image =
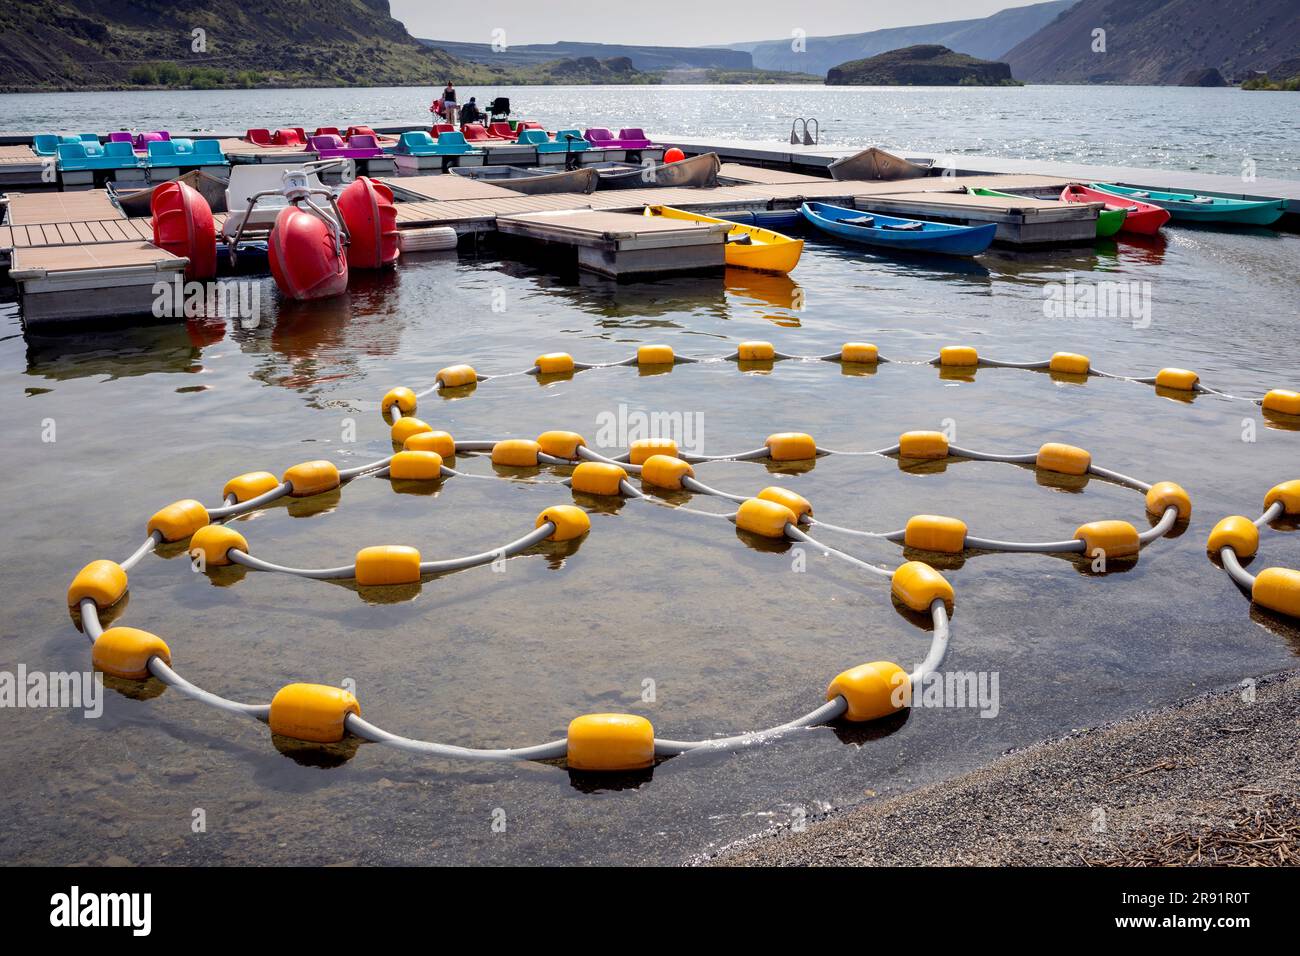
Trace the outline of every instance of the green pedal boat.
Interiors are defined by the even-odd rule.
[[[1110,237],[1122,230],[1127,214],[1126,208],[1102,208],[1098,213],[1096,228],[1096,237]],[[968,188],[969,193],[977,195],[1015,199],[1023,199],[1027,197],[985,188]]]
[[[1285,213],[1285,200],[1250,201],[1200,195],[1189,193],[1146,190],[1111,184],[1093,183],[1092,188],[1153,204],[1169,211],[1173,219],[1190,222],[1260,225],[1271,225]]]

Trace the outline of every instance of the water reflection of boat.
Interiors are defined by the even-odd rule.
[[[818,241],[816,251],[819,256],[829,256],[880,269],[889,273],[930,279],[966,281],[977,280],[982,285],[988,285],[991,279],[990,270],[982,261],[967,257],[939,256],[899,252],[877,253],[867,246],[850,246],[839,243]],[[985,255],[983,259],[991,264],[996,263],[1007,251],[998,249]]]
[[[182,324],[170,318],[143,325],[133,320],[131,324],[108,328],[99,323],[93,328],[79,329],[76,335],[43,336],[29,332],[26,336],[27,374],[56,381],[68,381],[92,376],[113,379],[160,373],[193,373],[203,369],[200,363],[201,345],[210,344],[209,320],[197,319]],[[190,329],[190,322],[201,324],[200,341],[196,342]]]
[[[756,306],[771,306],[796,311],[803,309],[803,287],[787,275],[771,272],[755,272],[751,269],[728,268],[723,281],[727,293],[733,297],[743,299]],[[794,325],[798,325],[798,320],[789,315],[784,317]]]
[[[1139,263],[1146,265],[1159,265],[1163,263],[1168,243],[1167,237],[1162,233],[1147,235],[1122,233],[1118,242],[1118,258],[1123,262]],[[1259,232],[1272,232],[1260,228]]]

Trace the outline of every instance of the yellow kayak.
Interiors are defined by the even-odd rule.
[[[696,214],[668,206],[645,206],[644,216],[656,216],[705,223],[730,225],[725,250],[725,262],[729,266],[776,273],[788,273],[796,267],[802,253],[803,241],[766,229]]]

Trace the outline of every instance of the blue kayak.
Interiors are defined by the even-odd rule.
[[[973,256],[984,252],[995,238],[996,224],[964,226],[930,221],[898,218],[816,202],[806,202],[800,206],[800,214],[814,226],[841,239],[906,252],[938,253],[959,256]]]
[[[1169,211],[1173,219],[1194,222],[1265,225],[1274,223],[1285,213],[1285,200],[1252,201],[1199,195],[1191,193],[1145,190],[1111,184],[1096,183],[1090,188],[1156,205]]]

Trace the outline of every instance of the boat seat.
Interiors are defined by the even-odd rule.
[[[579,152],[592,148],[590,143],[584,138],[578,129],[563,129],[556,132],[554,142],[537,145],[538,152]]]
[[[726,244],[749,245],[753,244],[753,237],[748,233],[744,233],[733,237],[730,233],[726,239]]]
[[[907,222],[905,223],[881,224],[880,228],[893,231],[923,231],[923,224],[919,222]]]
[[[858,217],[842,219],[841,222],[847,224],[868,227],[874,227],[875,223],[875,216],[862,216]]]
[[[59,136],[52,134],[37,134],[33,139],[33,149],[37,155],[46,156],[53,156],[57,154],[57,149],[60,144]]]
[[[335,126],[329,126],[327,127],[317,127],[312,136],[334,135],[336,136],[340,135],[340,128]]]
[[[212,139],[202,139],[194,142],[194,161],[207,165],[225,165],[227,160],[218,140]]]
[[[510,126],[508,122],[493,122],[487,128],[489,134],[504,139],[514,139],[516,134]]]
[[[528,129],[521,129],[517,135],[516,141],[518,144],[531,145],[539,145],[549,143],[549,138],[544,130]]]
[[[494,138],[489,136],[486,129],[481,124],[466,124],[462,126],[462,132],[466,141],[471,143],[489,141]]]
[[[332,134],[314,136],[309,138],[307,145],[309,149],[318,151],[323,150],[337,150],[346,148],[346,144],[341,136]]]
[[[456,128],[451,124],[441,123],[439,124],[434,124],[431,130],[432,136],[437,137],[443,133],[454,132]]]
[[[296,128],[282,128],[277,130],[272,137],[272,144],[280,146],[294,146],[305,145],[306,141],[304,136],[302,136],[300,130]]]
[[[272,145],[272,137],[270,131],[265,128],[249,128],[246,133],[246,140],[260,146],[268,146]]]
[[[349,126],[346,133],[346,138],[350,140],[353,137],[358,135],[371,136],[378,142],[378,135],[372,127],[361,125]]]
[[[1212,197],[1202,196],[1195,196],[1186,201],[1198,204],[1212,204],[1214,201]]]
[[[113,142],[102,147],[98,142],[80,141],[73,143],[60,143],[58,147],[59,166],[66,170],[111,169],[136,168],[140,162],[129,142]]]
[[[401,134],[396,149],[398,153],[408,155],[415,155],[432,154],[436,148],[436,143],[433,137],[422,131],[410,131]]]
[[[470,146],[463,133],[452,131],[440,134],[434,148],[433,155],[460,155],[480,152],[480,150]]]
[[[116,131],[108,133],[108,143],[121,142],[134,143],[134,135],[127,131]]]

